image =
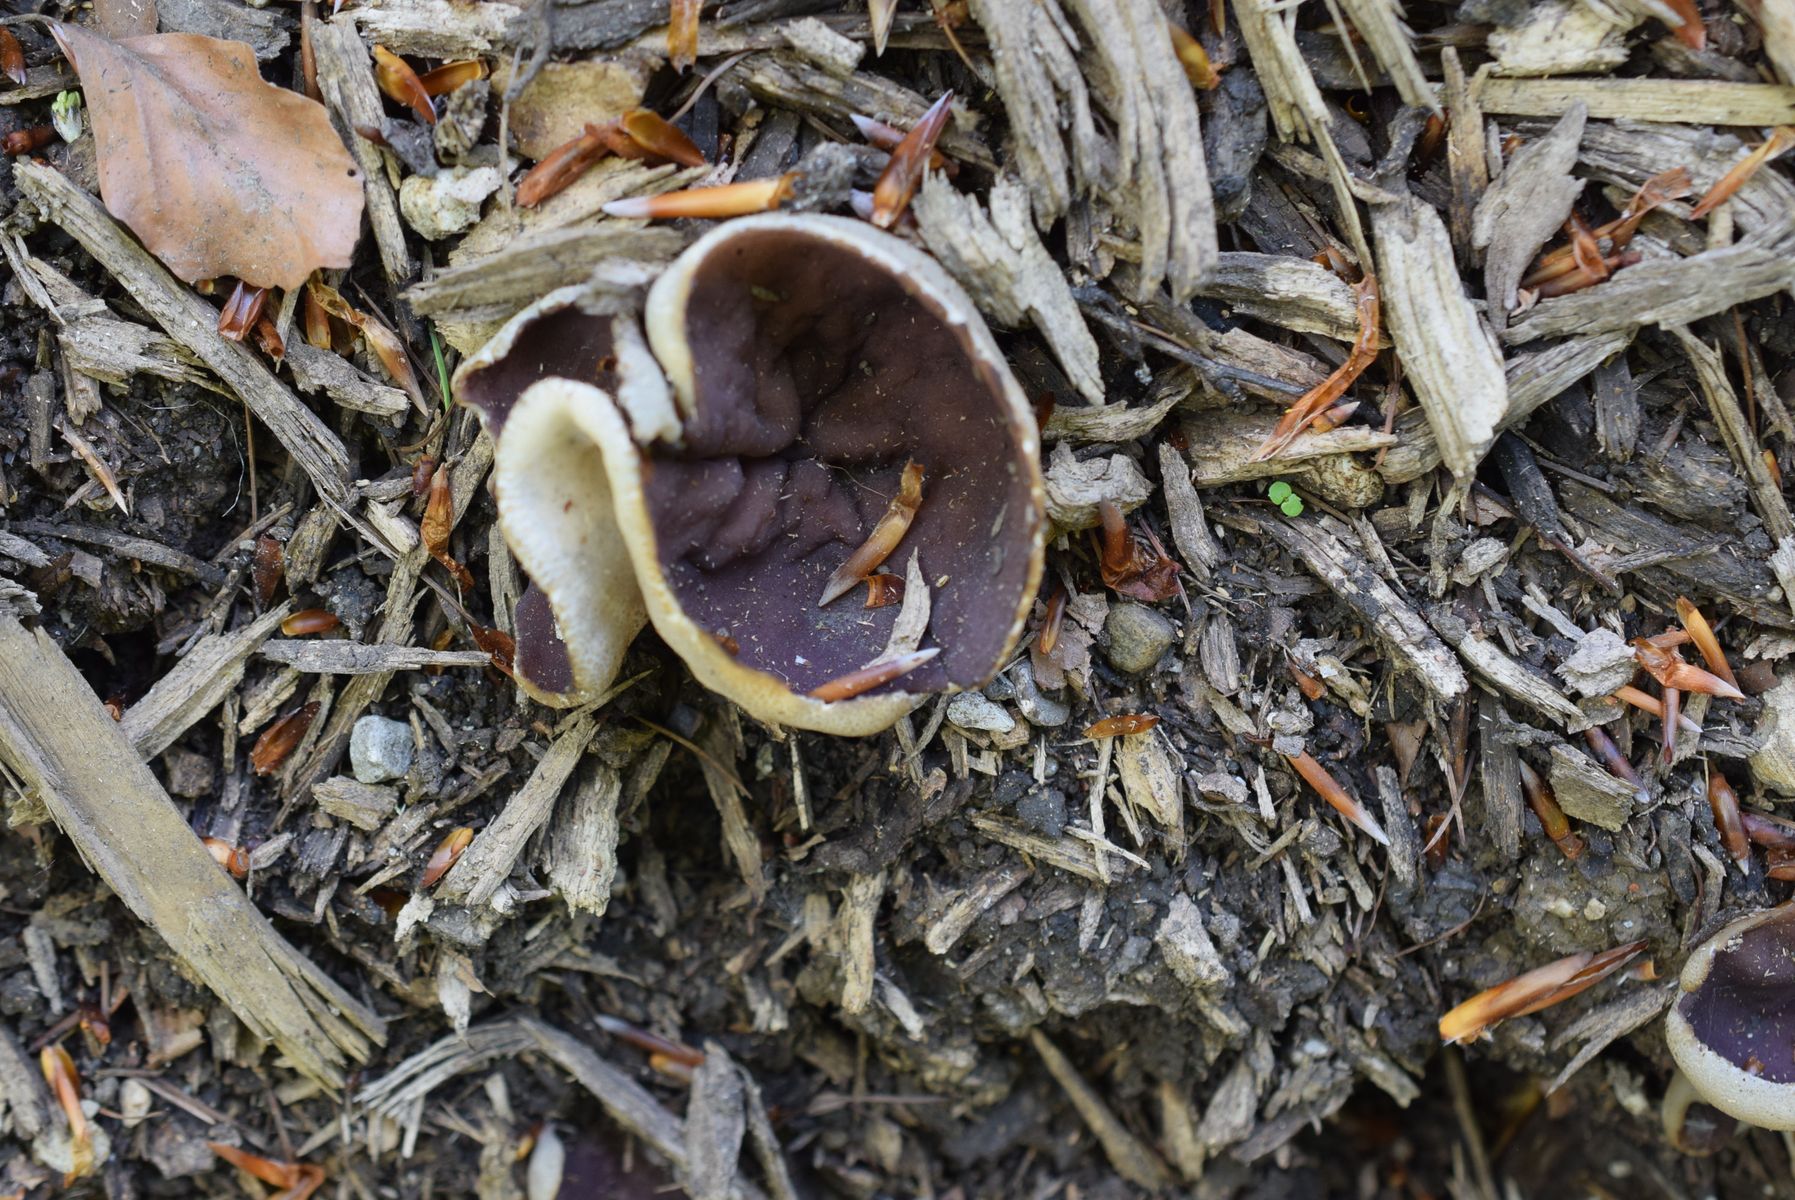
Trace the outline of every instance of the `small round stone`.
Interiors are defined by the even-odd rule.
[[[1058,837],[1063,832],[1067,819],[1067,802],[1063,793],[1053,788],[1036,788],[1023,796],[1017,805],[1017,817],[1032,830],[1045,836]]]
[[[956,696],[948,703],[946,717],[950,723],[960,728],[985,732],[1006,733],[1015,728],[1015,718],[1001,705],[977,692],[968,692]]]
[[[353,775],[358,781],[368,784],[380,784],[404,777],[411,767],[414,749],[411,728],[405,723],[378,716],[361,717],[353,728],[350,746],[350,756]]]
[[[1176,639],[1176,628],[1170,620],[1155,610],[1144,605],[1125,601],[1112,604],[1104,626],[1105,652],[1111,664],[1119,671],[1131,674],[1147,671],[1170,649]]]

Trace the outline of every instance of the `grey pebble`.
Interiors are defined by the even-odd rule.
[[[362,783],[371,784],[383,783],[404,777],[410,768],[414,749],[411,728],[405,723],[370,714],[359,719],[353,728],[350,746],[351,767],[354,777]]]
[[[1104,627],[1105,655],[1117,670],[1131,674],[1146,671],[1156,664],[1176,640],[1176,629],[1173,622],[1152,608],[1132,602],[1117,602],[1110,607]]]

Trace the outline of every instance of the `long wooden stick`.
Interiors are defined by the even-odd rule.
[[[56,643],[42,631],[31,631],[0,607],[0,758],[41,799],[87,863],[256,1036],[274,1043],[297,1069],[328,1086],[341,1087],[349,1060],[366,1060],[371,1044],[384,1042],[384,1024],[279,934],[211,857],[124,733]]]

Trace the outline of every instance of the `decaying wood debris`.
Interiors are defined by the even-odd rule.
[[[634,0],[261,6],[230,0],[55,0],[0,27],[0,874],[0,1197],[240,1195],[239,1163],[286,1196],[695,1197],[1790,1194],[1787,1137],[1695,1120],[1660,1031],[1687,951],[1732,919],[1791,900],[1795,871],[1795,187],[1795,21],[1780,0],[1329,2]],[[838,511],[754,459],[716,460],[645,296],[719,214],[718,200],[885,224],[970,296],[1037,417],[1049,551],[1018,647],[984,686],[926,696],[884,735],[847,740],[769,724],[704,689],[650,626],[605,694],[549,709],[517,683],[566,624],[510,551],[498,504],[510,464],[457,395],[456,368],[551,292],[562,306],[493,361],[521,362],[489,422],[523,409],[535,363],[618,397],[631,437],[685,437],[650,466],[732,489],[703,554],[751,558],[811,537],[843,576],[829,607],[784,597],[698,639],[732,660],[781,621],[891,623],[888,656],[977,636],[929,554],[879,542],[870,577],[850,557],[893,498],[858,484]],[[182,208],[117,204],[115,95],[89,96],[44,20],[78,23],[74,48],[153,34],[156,55],[230,40],[344,149],[327,193],[366,215],[323,232],[357,240],[354,261],[285,292],[171,271]],[[757,364],[735,436],[790,422],[825,476],[853,483],[879,449],[832,447],[805,405],[850,407],[876,433],[913,412],[940,364],[923,352],[879,363],[881,311],[847,316],[822,305],[787,330],[723,319],[685,373]],[[900,535],[957,497],[953,473],[918,449]],[[807,523],[746,529],[759,487]],[[213,156],[160,147],[156,170],[177,179]],[[752,315],[790,297],[737,284]],[[891,294],[914,303],[923,262]],[[982,537],[1006,545],[1013,506]]]

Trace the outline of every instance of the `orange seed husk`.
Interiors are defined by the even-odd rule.
[[[311,701],[278,719],[264,730],[252,747],[250,756],[252,767],[257,775],[265,776],[274,772],[290,755],[304,737],[320,709],[320,701]]]
[[[1675,603],[1680,621],[1711,671],[1736,689],[1738,682],[1712,629],[1699,609],[1686,597],[1679,596]]]
[[[0,74],[11,80],[14,84],[22,86],[27,83],[28,78],[22,45],[14,34],[7,28],[0,26]]]
[[[1221,80],[1202,44],[1192,35],[1175,23],[1168,22],[1168,29],[1173,47],[1188,80],[1196,88],[1207,91],[1218,87]]]
[[[670,63],[676,71],[683,72],[697,61],[702,0],[671,0],[669,12],[668,37],[668,52]]]
[[[1348,821],[1381,845],[1389,846],[1389,838],[1372,814],[1344,789],[1333,777],[1307,750],[1295,756],[1286,755],[1287,760],[1302,778],[1332,807]]]
[[[828,681],[809,692],[811,698],[827,702],[834,702],[852,698],[907,674],[936,657],[940,652],[939,646],[909,652],[885,661],[872,664]]]
[[[701,150],[681,129],[650,109],[637,108],[626,113],[618,120],[622,131],[647,158],[663,159],[688,167],[704,166],[706,161]]]
[[[653,196],[632,197],[609,202],[602,207],[609,216],[643,219],[707,218],[718,219],[774,210],[792,195],[797,173],[788,173],[778,177],[663,193]]]
[[[419,885],[420,890],[432,887],[454,866],[473,839],[474,833],[472,827],[458,827],[450,832],[437,847],[429,860]]]
[[[1718,771],[1710,768],[1707,785],[1707,796],[1716,827],[1724,847],[1737,864],[1744,868],[1750,861],[1750,845],[1737,795],[1727,778]]]
[[[818,602],[819,607],[825,606],[846,593],[880,566],[896,549],[909,529],[921,504],[924,467],[912,460],[903,468],[898,491],[864,543],[831,575]]]
[[[1135,734],[1147,731],[1159,723],[1161,717],[1151,714],[1123,714],[1099,720],[1084,730],[1084,736],[1093,739],[1098,739]]]
[[[374,45],[373,50],[376,82],[383,94],[396,103],[410,108],[420,121],[427,125],[434,125],[436,117],[430,95],[415,70],[399,56],[381,45]]]
[[[1636,638],[1633,642],[1636,657],[1642,667],[1664,687],[1712,695],[1727,699],[1743,699],[1744,695],[1735,685],[1713,673],[1685,661],[1673,650],[1663,649],[1645,638]]]
[[[464,84],[487,76],[489,70],[483,60],[476,59],[447,62],[419,76],[420,83],[427,96],[434,97],[453,92]]]
[[[325,633],[336,629],[340,624],[339,618],[327,610],[319,608],[302,610],[283,619],[280,626],[283,635],[291,637]]]
[[[951,103],[954,94],[950,89],[940,97],[911,129],[893,151],[873,190],[872,224],[881,229],[890,229],[903,214],[921,183],[939,139],[951,115]]]
[[[1576,995],[1629,962],[1642,951],[1647,942],[1639,941],[1598,953],[1587,952],[1570,955],[1517,976],[1471,997],[1445,1014],[1438,1023],[1441,1039],[1448,1044],[1474,1039],[1501,1020],[1538,1011]]]
[[[1691,212],[1691,220],[1705,216],[1736,193],[1761,167],[1795,145],[1795,126],[1778,126],[1765,141],[1721,176],[1702,198]]]

